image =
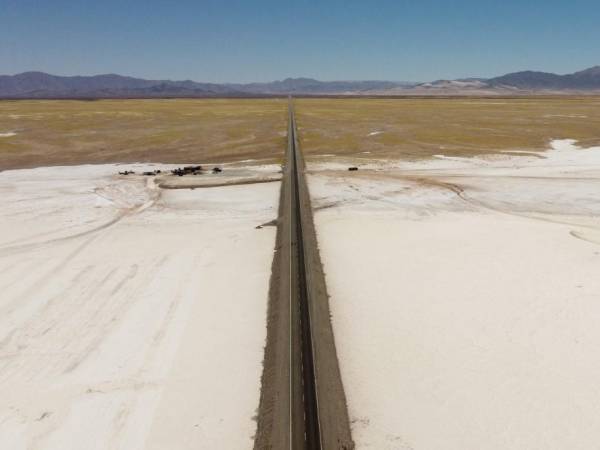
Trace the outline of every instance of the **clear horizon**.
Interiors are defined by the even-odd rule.
[[[427,0],[418,3],[386,0],[370,3],[338,0],[319,3],[309,0],[288,4],[267,0],[259,3],[236,0],[195,2],[183,0],[175,6],[165,1],[133,1],[126,4],[110,0],[100,3],[58,0],[46,5],[32,0],[5,0],[0,20],[0,73],[8,75],[31,71],[40,71],[56,75],[95,75],[112,73],[146,79],[192,80],[202,82],[226,83],[267,82],[289,78],[307,77],[324,81],[355,80],[425,81],[471,77],[487,78],[522,70],[535,70],[565,74],[600,64],[600,29],[595,25],[600,12],[600,4],[587,0],[567,2],[534,0],[525,5],[517,1],[459,0],[455,2]]]

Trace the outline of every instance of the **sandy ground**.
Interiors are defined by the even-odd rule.
[[[256,425],[253,419],[258,404],[263,353],[267,295],[275,233],[275,227],[254,228],[276,218],[279,182],[189,190],[160,190],[150,178],[115,176],[117,170],[149,168],[105,165],[45,168],[0,172],[0,416],[0,448],[15,450],[145,449],[252,448]]]
[[[600,436],[600,391],[596,388],[600,370],[598,357],[600,310],[600,148],[578,149],[573,141],[554,141],[549,151],[519,157],[512,155],[471,158],[447,158],[442,155],[424,162],[371,161],[356,172],[346,172],[348,162],[313,164],[310,185],[321,251],[330,292],[333,324],[355,441],[359,449],[433,450],[588,449],[597,447]]]

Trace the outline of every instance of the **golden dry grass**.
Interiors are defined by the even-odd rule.
[[[281,160],[286,140],[287,101],[279,99],[258,100],[210,99],[176,100],[112,100],[90,101],[0,101],[0,133],[15,132],[17,136],[0,138],[0,170],[12,168],[89,163],[131,162],[191,163],[236,161],[248,159],[259,159]]]
[[[539,98],[470,98],[370,99],[301,99],[296,101],[297,118],[303,151],[307,157],[325,154],[331,154],[357,157],[414,159],[425,158],[438,154],[453,156],[465,156],[511,150],[538,150],[547,148],[552,139],[570,138],[579,140],[582,146],[600,145],[600,97],[565,97]]]
[[[52,101],[0,101],[0,133],[15,132],[15,137],[0,137],[0,169],[67,164],[125,162],[193,163],[238,161],[252,159],[280,162],[285,152],[287,99],[203,99],[155,100]],[[600,145],[600,97],[515,98],[327,99],[295,99],[301,141],[306,158],[324,154],[371,158],[420,159],[434,155],[463,156],[510,150],[537,150],[547,148],[550,140],[560,138],[578,139],[583,146]]]

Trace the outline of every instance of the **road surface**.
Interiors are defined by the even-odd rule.
[[[304,173],[304,162],[299,148],[293,106],[290,100],[287,155],[281,191],[276,248],[272,269],[264,368],[255,449],[318,449],[347,450],[354,448],[351,436],[345,396],[339,370],[329,310],[328,297],[315,232],[309,194]]]

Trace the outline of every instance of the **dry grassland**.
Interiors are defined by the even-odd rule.
[[[353,157],[419,159],[438,154],[449,156],[466,156],[503,151],[527,151],[544,149],[552,139],[570,138],[579,140],[582,146],[600,145],[600,97],[566,97],[537,98],[488,99],[481,98],[377,99],[297,99],[296,106],[299,131],[304,153],[307,157],[328,154]]]
[[[181,100],[111,100],[89,101],[0,101],[0,134],[16,134],[12,136],[0,136],[0,170],[13,168],[91,163],[133,162],[198,163],[214,161],[222,162],[254,159],[281,160],[286,140],[287,114],[287,101],[283,99],[248,100],[226,99]]]
[[[0,101],[0,170],[12,168],[90,163],[135,162],[190,163],[241,161],[251,159],[280,163],[284,153],[286,139],[287,99],[223,99],[155,100],[56,101]],[[521,98],[327,99],[297,99],[296,106],[301,142],[307,157],[329,154],[352,157],[418,159],[438,154],[449,156],[465,156],[504,151],[524,151],[545,149],[551,139],[575,138],[584,146],[600,145],[600,97]]]

